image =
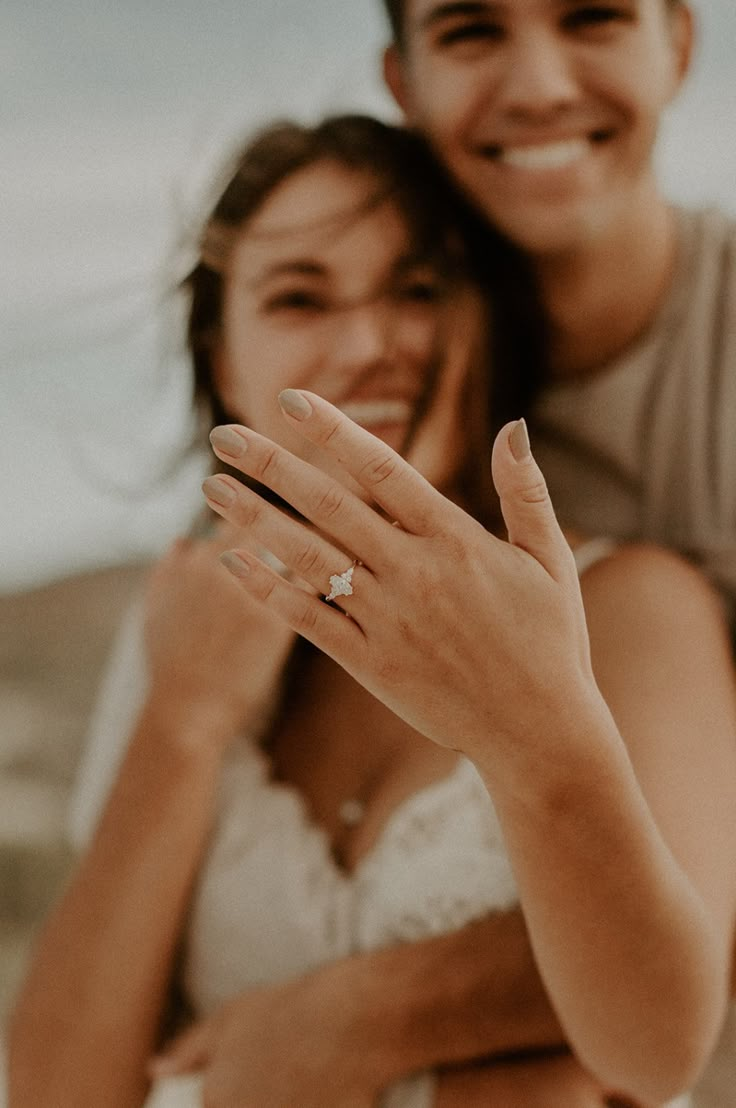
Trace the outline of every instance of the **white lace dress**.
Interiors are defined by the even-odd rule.
[[[516,887],[492,803],[473,764],[462,758],[448,776],[410,796],[390,817],[376,843],[350,875],[336,865],[326,833],[312,821],[302,796],[294,787],[271,780],[269,761],[255,740],[243,738],[232,747],[222,775],[218,818],[192,904],[183,968],[185,989],[199,1015],[211,1013],[234,995],[250,987],[279,982],[348,955],[449,932],[494,910],[506,910],[518,902]],[[140,618],[135,616],[123,635],[82,777],[73,814],[73,831],[78,841],[86,838],[121,753],[113,754],[103,732],[131,717],[131,686],[138,685],[135,703],[140,703],[145,685],[140,665]],[[435,1078],[428,1072],[407,1079],[386,1092],[380,1108],[432,1108]],[[147,1108],[201,1108],[201,1091],[196,1078],[161,1082],[149,1099]],[[611,549],[590,544],[579,560],[589,565]],[[124,707],[114,694],[125,689]]]
[[[415,793],[391,816],[376,844],[349,876],[334,863],[328,837],[310,818],[300,794],[294,788],[272,782],[268,761],[253,743],[242,742],[224,772],[220,818],[193,904],[184,968],[185,987],[199,1012],[215,1011],[228,997],[247,988],[289,978],[348,955],[448,932],[495,909],[509,908],[517,902],[515,884],[487,792],[473,766],[463,759],[448,777]],[[432,1078],[427,1074],[395,1088],[385,1103],[399,1108],[432,1103]]]

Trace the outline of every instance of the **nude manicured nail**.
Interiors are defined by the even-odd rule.
[[[232,457],[240,457],[247,449],[247,442],[244,436],[232,428],[228,427],[217,427],[212,430],[209,437],[211,444],[220,452]]]
[[[221,506],[226,507],[230,506],[234,501],[236,497],[236,493],[229,483],[218,476],[214,476],[206,478],[202,485],[202,489],[207,499]]]
[[[311,415],[313,410],[311,405],[301,393],[293,389],[285,389],[279,394],[278,401],[285,413],[298,420],[305,420]]]
[[[531,454],[530,444],[527,426],[525,421],[522,417],[516,424],[510,434],[508,441],[512,454],[516,461],[520,462],[526,459]]]
[[[242,559],[235,551],[226,551],[220,555],[219,561],[234,575],[238,577],[245,577],[249,575],[251,571],[249,564]]]

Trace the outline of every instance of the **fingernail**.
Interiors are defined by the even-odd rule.
[[[301,421],[306,419],[311,415],[313,410],[311,405],[303,395],[298,391],[290,388],[284,390],[279,394],[278,401],[284,412],[294,418]]]
[[[207,499],[221,506],[226,507],[230,506],[234,501],[236,497],[235,491],[226,480],[218,476],[211,476],[204,481],[201,487]]]
[[[212,445],[222,453],[232,457],[240,457],[247,449],[247,442],[244,436],[234,429],[230,427],[216,427],[211,432],[209,437]]]
[[[234,551],[226,551],[220,555],[219,561],[236,577],[247,577],[251,571],[249,564],[245,561]]]
[[[520,462],[526,459],[531,453],[530,444],[527,426],[523,418],[517,421],[509,436],[508,442],[513,456],[516,461]]]

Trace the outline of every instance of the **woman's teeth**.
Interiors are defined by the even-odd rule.
[[[498,148],[496,156],[498,160],[513,167],[528,170],[541,170],[563,168],[579,160],[589,152],[589,142],[584,139],[575,139],[541,145]]]
[[[402,400],[366,400],[364,401],[352,401],[340,405],[341,411],[351,419],[362,426],[378,425],[407,422],[411,419],[413,412],[413,407],[409,402]]]

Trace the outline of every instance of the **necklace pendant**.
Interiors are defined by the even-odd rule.
[[[339,819],[345,825],[349,827],[354,827],[361,823],[365,815],[366,809],[364,804],[356,798],[351,798],[341,803],[338,810]]]

